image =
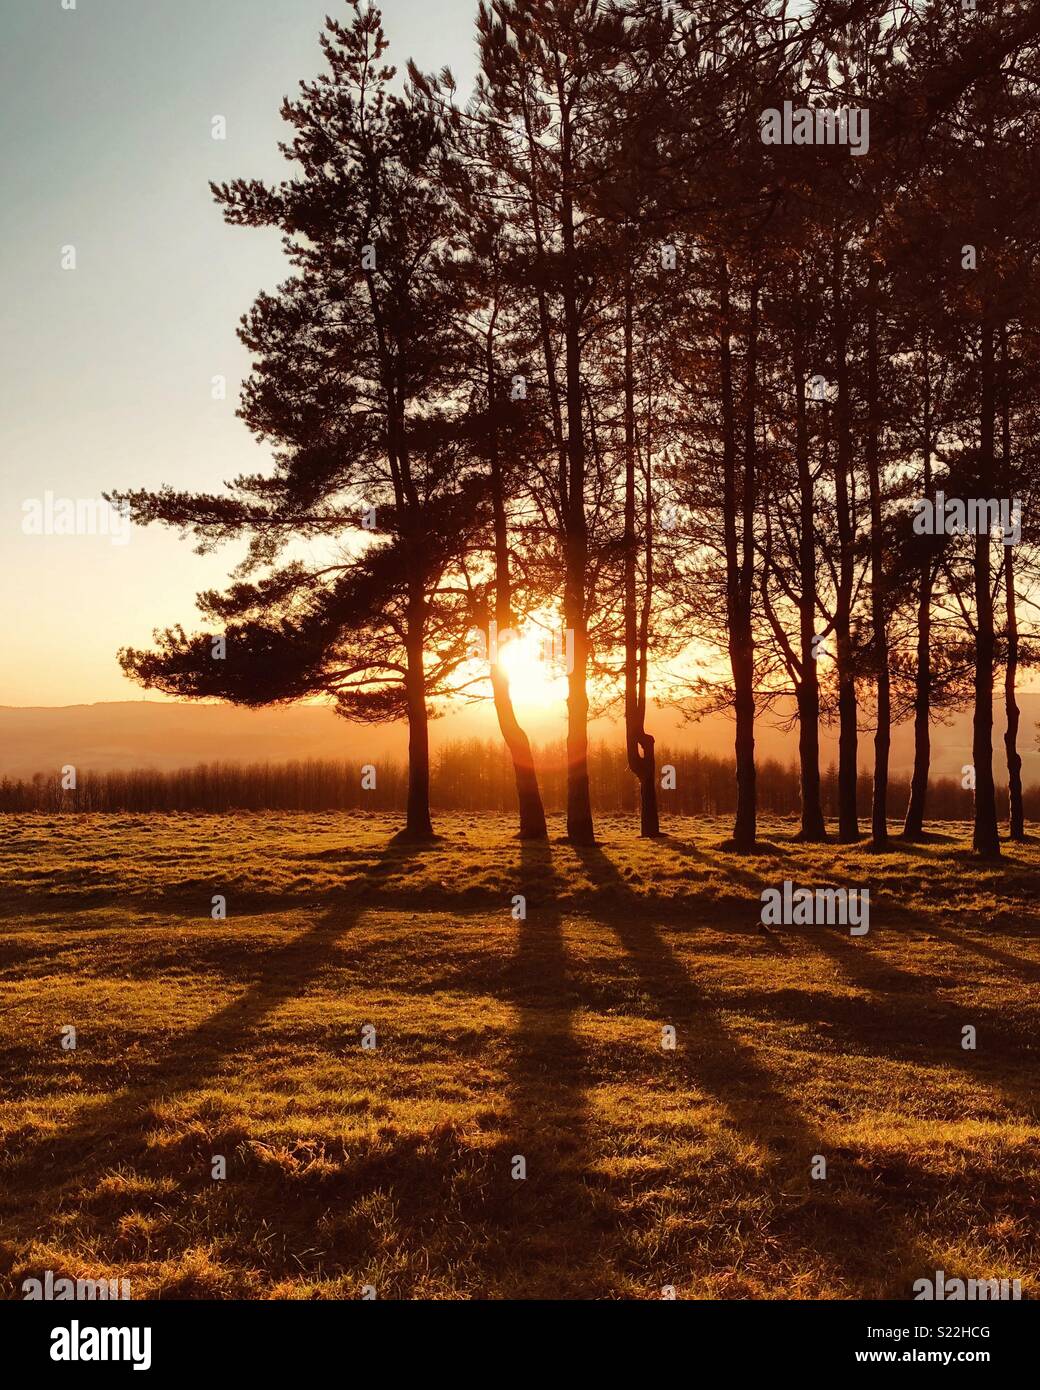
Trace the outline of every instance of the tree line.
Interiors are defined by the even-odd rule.
[[[394,74],[378,9],[353,0],[346,23],[330,18],[320,39],[327,71],[283,102],[289,175],[275,185],[246,178],[212,187],[228,223],[280,229],[292,274],[243,315],[239,335],[253,356],[238,414],[271,455],[270,470],[234,479],[218,494],[131,490],[109,495],[136,520],[190,532],[201,549],[245,538],[248,552],[227,590],[199,595],[207,631],[161,630],[153,648],[119,654],[133,678],[173,694],[256,705],[325,696],[350,721],[408,720],[406,835],[432,834],[429,717],[446,701],[491,697],[512,771],[521,837],[544,838],[546,792],[513,700],[500,637],[524,629],[558,633],[567,656],[566,819],[572,842],[593,840],[589,713],[623,710],[626,760],[645,836],[659,833],[660,760],[651,728],[654,702],[734,716],[733,844],[754,848],[764,775],[755,751],[755,724],[796,702],[800,838],[858,840],[868,819],[873,844],[886,846],[894,817],[913,841],[937,808],[929,729],[950,708],[972,707],[972,840],[980,856],[1001,853],[992,705],[1002,676],[1010,838],[1025,836],[1017,683],[1035,655],[1039,184],[1036,178],[1040,12],[1001,0],[962,4],[883,0],[486,0],[475,17],[480,66],[474,93],[463,100],[451,72]],[[889,775],[891,727],[914,720],[915,766],[906,793]],[[838,724],[839,754],[833,804],[819,755],[821,723]],[[870,808],[861,805],[860,749],[873,730]]]
[[[356,761],[311,759],[274,763],[203,763],[175,770],[142,769],[79,773],[75,788],[65,788],[60,773],[0,779],[0,813],[215,813],[279,811],[302,812],[401,812],[407,806],[408,768],[405,760],[380,759],[373,776],[361,772]],[[431,762],[431,809],[447,812],[510,814],[516,802],[513,762],[503,741],[470,739],[454,742],[438,749]],[[729,816],[737,808],[733,759],[700,751],[661,747],[658,753],[666,784],[661,792],[662,808],[670,815]],[[591,804],[596,813],[629,815],[637,809],[639,797],[624,748],[596,742],[589,749]],[[758,798],[761,811],[778,817],[797,818],[800,807],[800,773],[797,765],[769,758],[759,764]],[[562,742],[534,750],[545,811],[559,814],[567,809],[566,747]],[[970,821],[973,795],[955,778],[939,778],[931,786],[930,815],[934,821]],[[828,815],[837,814],[838,768],[831,764],[822,775],[822,805]],[[857,801],[862,812],[870,808],[871,774],[861,770]],[[1040,815],[1040,788],[1026,789],[1027,815]],[[909,795],[909,777],[894,779],[893,786],[901,795]]]

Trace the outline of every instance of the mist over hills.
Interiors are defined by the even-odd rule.
[[[353,759],[405,758],[407,743],[406,725],[349,725],[326,706],[302,705],[252,710],[226,705],[150,700],[53,707],[0,706],[0,776],[24,778],[71,763],[81,770],[104,771],[152,768],[167,771],[207,762],[280,762],[310,758]],[[721,715],[687,724],[675,710],[651,710],[647,723],[661,745],[703,750],[717,756],[732,751],[732,723]],[[962,711],[948,724],[932,725],[932,775],[956,777],[971,759],[971,714]],[[434,750],[458,739],[499,737],[491,702],[452,712],[430,726]],[[1019,695],[1022,713],[1019,743],[1027,786],[1040,780],[1040,752],[1037,748],[1040,691]],[[775,727],[775,721],[764,717],[757,726],[757,754],[787,763],[797,760],[797,735]],[[558,713],[543,710],[522,714],[533,741],[542,745],[563,739],[566,725]],[[904,724],[893,731],[892,774],[908,774],[912,764],[912,727]],[[619,722],[601,718],[590,725],[591,741],[618,745],[624,737]],[[995,699],[994,758],[998,781],[1003,781],[1002,703]],[[822,729],[822,751],[824,766],[837,759],[837,729]],[[872,759],[872,730],[861,732],[860,766],[869,767]]]

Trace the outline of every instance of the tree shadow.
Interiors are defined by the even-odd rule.
[[[739,860],[723,862],[707,854],[695,844],[673,838],[669,841],[668,848],[680,855],[706,867],[724,872],[728,879],[733,880],[743,886],[752,887],[758,896],[765,883],[760,873],[755,873],[742,867]],[[772,846],[769,850],[763,849],[757,857],[765,858],[774,851]],[[619,877],[614,869],[611,878],[606,881],[615,882]],[[790,849],[782,851],[784,855],[791,853]],[[782,852],[776,851],[779,858]]]
[[[1040,964],[1025,960],[1013,954],[967,936],[948,927],[941,927],[929,920],[927,924],[928,933],[948,942],[960,949],[965,950],[1010,970],[1028,983],[1040,982]]]
[[[832,960],[850,984],[875,996],[872,1000],[828,999],[815,995],[796,1004],[797,991],[787,991],[757,1000],[763,1015],[833,1027],[868,1055],[885,1056],[893,1060],[953,1068],[988,1086],[997,1096],[1031,1117],[1035,1106],[1024,1074],[1033,1062],[1026,1054],[1027,1039],[1021,1039],[1022,1053],[1017,1059],[1024,1076],[1016,1081],[1009,1073],[1009,1064],[1017,1060],[1003,1051],[999,1064],[987,1065],[977,1053],[966,1052],[959,1047],[960,1027],[965,1022],[985,1025],[991,1037],[1006,1034],[1006,1023],[996,1011],[983,1005],[966,1006],[941,1000],[923,977],[900,968],[871,948],[868,937],[853,940],[828,927],[799,928],[779,928],[778,944],[798,940]],[[1006,966],[1031,982],[1040,978],[1040,967],[1035,970],[1010,954],[963,937],[911,910],[884,904],[884,927],[891,929],[898,924],[944,938]],[[920,1030],[908,1034],[906,997],[913,992],[919,993],[930,1029],[945,1030],[941,1037],[928,1038]],[[764,885],[759,876],[733,865],[722,866],[727,874],[758,895]],[[691,859],[711,862],[696,846],[676,843],[671,847]],[[744,999],[753,1006],[755,996],[747,994]]]
[[[730,837],[717,843],[713,847],[727,854],[740,859],[751,859],[776,855],[780,857],[793,853],[789,843],[772,841],[759,838],[751,846],[740,846]]]
[[[673,1053],[689,1086],[708,1093],[723,1111],[736,1134],[751,1140],[767,1155],[765,1170],[748,1174],[748,1185],[768,1187],[770,1239],[778,1233],[826,1265],[834,1283],[849,1295],[893,1297],[892,1285],[905,1278],[905,1270],[929,1268],[926,1254],[911,1227],[868,1174],[864,1174],[855,1151],[841,1151],[809,1121],[776,1080],[755,1049],[734,1037],[724,1024],[719,1008],[697,987],[669,945],[650,923],[622,917],[607,923],[617,935],[663,1023],[674,1023],[687,1040]],[[600,849],[588,846],[577,851],[590,876],[617,884],[624,881]],[[813,1181],[810,1169],[816,1154],[828,1159],[827,1181]],[[889,1286],[883,1293],[876,1287],[878,1256],[886,1269]],[[787,1254],[788,1265],[798,1256]]]
[[[1006,1017],[988,1005],[942,1000],[924,977],[894,965],[889,958],[868,946],[869,937],[854,942],[833,928],[819,927],[798,932],[802,941],[834,963],[849,983],[871,995],[870,999],[812,997],[811,1006],[815,1019],[841,1030],[842,1037],[858,1045],[864,1054],[955,1070],[989,1090],[1029,1120],[1036,1117],[1038,1101],[1029,1074],[1036,1065],[1031,1053],[1032,1034],[1010,1040]],[[966,1022],[1003,1041],[998,1061],[992,1052],[966,1051],[960,1046],[961,1028]],[[917,996],[912,1013],[917,1026],[908,1031],[909,996]]]
[[[569,971],[560,904],[562,886],[556,873],[549,843],[521,841],[519,890],[526,899],[514,960],[504,983],[517,1015],[510,1047],[510,1097],[509,1150],[502,1178],[513,1187],[504,1217],[516,1256],[515,1278],[532,1298],[594,1298],[608,1295],[612,1289],[610,1248],[616,1217],[612,1201],[591,1175],[590,1115],[585,1086],[587,1066],[583,1048],[573,1028],[580,993]],[[527,1174],[521,1181],[513,1176],[513,1165],[522,1158]]]
[[[905,837],[901,832],[897,832],[892,835],[894,847],[901,851],[906,850],[914,853],[919,847],[936,844],[956,844],[959,837],[942,832],[932,831],[922,831],[911,837]]]
[[[84,1184],[124,1164],[147,1164],[150,1135],[157,1126],[156,1108],[200,1086],[206,1079],[217,1080],[268,1017],[289,1000],[302,996],[328,963],[334,946],[360,922],[365,905],[347,902],[329,909],[310,927],[262,957],[257,975],[244,991],[199,1024],[179,1034],[161,1056],[143,1069],[144,1074],[105,1098],[82,1106],[75,1121],[61,1132],[9,1143],[4,1158],[4,1206],[38,1235],[81,1194]],[[377,879],[392,870],[405,856],[401,846],[392,846],[381,854],[372,873]]]

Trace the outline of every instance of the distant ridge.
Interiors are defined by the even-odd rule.
[[[408,735],[404,726],[346,724],[328,706],[302,705],[251,710],[220,704],[199,704],[151,699],[51,707],[0,706],[0,776],[25,778],[72,762],[78,768],[100,771],[152,768],[167,771],[213,760],[248,763],[313,758],[370,760],[382,756],[404,757]],[[660,742],[719,754],[731,748],[733,726],[721,716],[686,724],[674,710],[651,710],[647,723]],[[932,729],[933,769],[935,776],[956,776],[971,759],[971,716],[963,711],[950,726],[937,724]],[[455,711],[430,726],[435,748],[455,739],[498,736],[491,703]],[[1026,784],[1040,782],[1040,753],[1037,749],[1040,692],[1020,695],[1022,713],[1020,743]],[[790,763],[797,758],[797,735],[781,732],[762,719],[756,733],[758,755]],[[564,737],[563,719],[542,711],[525,719],[534,742],[544,744]],[[897,776],[909,772],[912,762],[912,730],[905,725],[894,731],[892,769]],[[1003,781],[1002,704],[995,698],[994,759],[998,782]],[[600,719],[590,727],[593,741],[620,742],[620,725]],[[836,731],[823,730],[823,764],[836,760]],[[873,755],[869,730],[861,735],[860,766],[869,767]]]

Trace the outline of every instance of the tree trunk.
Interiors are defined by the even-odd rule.
[[[973,756],[975,783],[973,848],[982,857],[999,857],[1000,848],[992,756],[992,705],[995,652],[994,619],[991,586],[991,535],[980,533],[975,536],[974,559],[974,576],[976,619],[976,667],[974,687]],[[995,398],[994,331],[989,315],[984,313],[981,336],[981,405],[978,497],[987,498],[993,495],[994,465],[994,418]]]
[[[902,834],[903,838],[910,841],[919,839],[923,833],[930,765],[930,704],[931,682],[930,658],[931,626],[930,620],[933,582],[932,564],[929,560],[922,568],[919,578],[914,713],[914,759],[909,798]]]
[[[641,836],[645,838],[654,838],[660,835],[660,826],[658,805],[655,742],[654,737],[644,732],[642,740],[642,749],[640,785],[640,808]]]
[[[527,841],[548,839],[547,825],[529,738],[516,717],[510,691],[509,676],[492,651],[489,632],[488,643],[492,689],[498,724],[512,760],[517,791],[519,815],[519,839]],[[488,430],[495,553],[495,609],[497,630],[500,635],[513,628],[513,614],[507,515],[498,442],[496,412],[495,366],[492,339],[495,324],[493,320],[488,334],[487,355],[487,388],[489,415]]]
[[[650,482],[648,461],[644,523],[645,581],[638,642],[638,683],[637,706],[641,736],[642,758],[642,774],[640,780],[641,820],[641,836],[653,838],[660,834],[655,739],[645,729],[645,717],[649,672],[649,635],[653,596],[653,500]],[[649,458],[650,448],[648,440],[647,453]]]
[[[574,844],[591,844],[595,842],[588,769],[588,715],[587,674],[589,646],[585,626],[584,599],[584,579],[585,569],[584,548],[579,542],[569,541],[567,548],[567,571],[564,607],[565,622],[573,637],[573,669],[568,673],[567,776],[567,835]]]
[[[876,689],[877,719],[874,743],[875,755],[872,806],[872,838],[876,848],[886,848],[888,844],[887,808],[891,733],[891,696],[887,612],[883,566],[884,557],[879,445],[878,391],[877,270],[872,264],[869,278],[867,390],[868,413],[866,451],[871,524],[870,532],[872,653]]]
[[[529,170],[528,187],[533,236],[537,261],[537,272],[534,278],[541,343],[557,458],[559,492],[562,513],[566,516],[568,489],[567,466],[567,453],[557,372],[557,357],[553,339],[545,280],[547,265],[537,178],[537,143],[526,98],[520,95],[529,156]]]
[[[914,706],[914,760],[908,804],[901,837],[910,841],[918,840],[923,833],[930,765],[931,629],[931,609],[934,574],[932,559],[928,555],[921,566],[918,578],[917,636]],[[929,344],[926,336],[924,347],[923,472],[924,497],[932,499],[931,444],[931,381]]]
[[[586,603],[588,537],[585,507],[585,448],[582,413],[581,376],[581,334],[577,284],[572,181],[572,133],[568,116],[561,118],[561,225],[563,245],[562,297],[564,310],[568,482],[565,512],[565,564],[564,619],[573,637],[573,667],[568,674],[567,781],[567,834],[572,843],[590,844],[595,842],[588,772],[588,710],[587,678],[589,654]]]
[[[842,260],[839,247],[835,253],[834,286],[837,386],[837,437],[835,455],[835,496],[839,545],[839,568],[834,625],[837,651],[839,722],[839,766],[838,770],[839,838],[844,844],[860,839],[857,806],[858,748],[856,676],[851,624],[851,609],[854,580],[854,529],[849,488],[851,461],[851,418],[847,358],[847,327],[841,290]]]
[[[723,403],[723,455],[724,477],[723,517],[727,572],[727,623],[736,720],[735,747],[737,803],[733,837],[734,845],[741,850],[753,849],[757,837],[755,744],[754,653],[750,614],[751,593],[745,586],[749,544],[753,547],[753,536],[747,533],[749,511],[753,514],[753,397],[745,403],[751,422],[751,457],[746,456],[742,492],[743,537],[738,537],[737,516],[736,433],[730,341],[731,321],[728,266],[721,264],[721,296],[720,363]],[[752,333],[749,328],[748,365],[748,392],[752,393],[755,369]],[[752,293],[753,315],[757,313],[757,286]],[[750,445],[745,431],[745,450]]]
[[[421,588],[410,597],[406,650],[407,655],[406,692],[409,730],[408,757],[409,776],[407,796],[406,833],[409,838],[423,839],[432,837],[433,833],[429,802],[430,794],[430,766],[428,716],[426,701],[426,684],[423,659],[425,602]]]
[[[646,666],[648,627],[646,620],[640,626],[637,610],[637,559],[635,462],[636,458],[635,393],[633,351],[633,290],[629,266],[625,279],[624,332],[625,461],[624,539],[624,607],[626,751],[629,769],[638,778],[640,789],[640,832],[642,837],[656,837],[660,832],[656,782],[655,741],[645,730]],[[651,509],[649,496],[645,513],[645,554],[648,568],[652,560]],[[648,571],[645,578],[647,603],[652,577]],[[643,617],[649,617],[644,603]]]
[[[519,839],[524,840],[546,840],[548,836],[546,819],[529,739],[516,717],[510,694],[508,677],[497,663],[491,662],[491,677],[495,708],[501,732],[512,759],[519,806]]]
[[[800,598],[799,611],[800,670],[796,694],[799,720],[799,746],[801,821],[799,839],[809,842],[824,842],[827,837],[821,797],[819,735],[820,702],[817,655],[814,643],[816,590],[815,509],[809,455],[809,439],[805,397],[805,372],[801,339],[799,335],[796,339],[794,364],[796,415],[796,445],[800,510],[799,557]]]
[[[1008,773],[1009,809],[1009,836],[1012,841],[1021,842],[1025,840],[1022,770],[1022,759],[1017,748],[1020,714],[1016,696],[1019,643],[1014,547],[1008,543],[1005,547],[1005,610],[1006,634],[1005,699],[1006,729],[1004,739]],[[1010,505],[1013,499],[1014,488],[1011,450],[1010,390],[1007,332],[1003,327],[1001,334],[1002,384],[1002,460],[1004,479],[1004,492]]]
[[[1019,641],[1017,621],[1015,576],[1013,549],[1008,546],[1005,559],[1006,617],[1007,633],[1007,655],[1005,677],[1006,732],[1004,738],[1009,780],[1009,834],[1012,841],[1020,842],[1025,840],[1022,770],[1022,759],[1017,749],[1020,712],[1016,697],[1016,686]]]

